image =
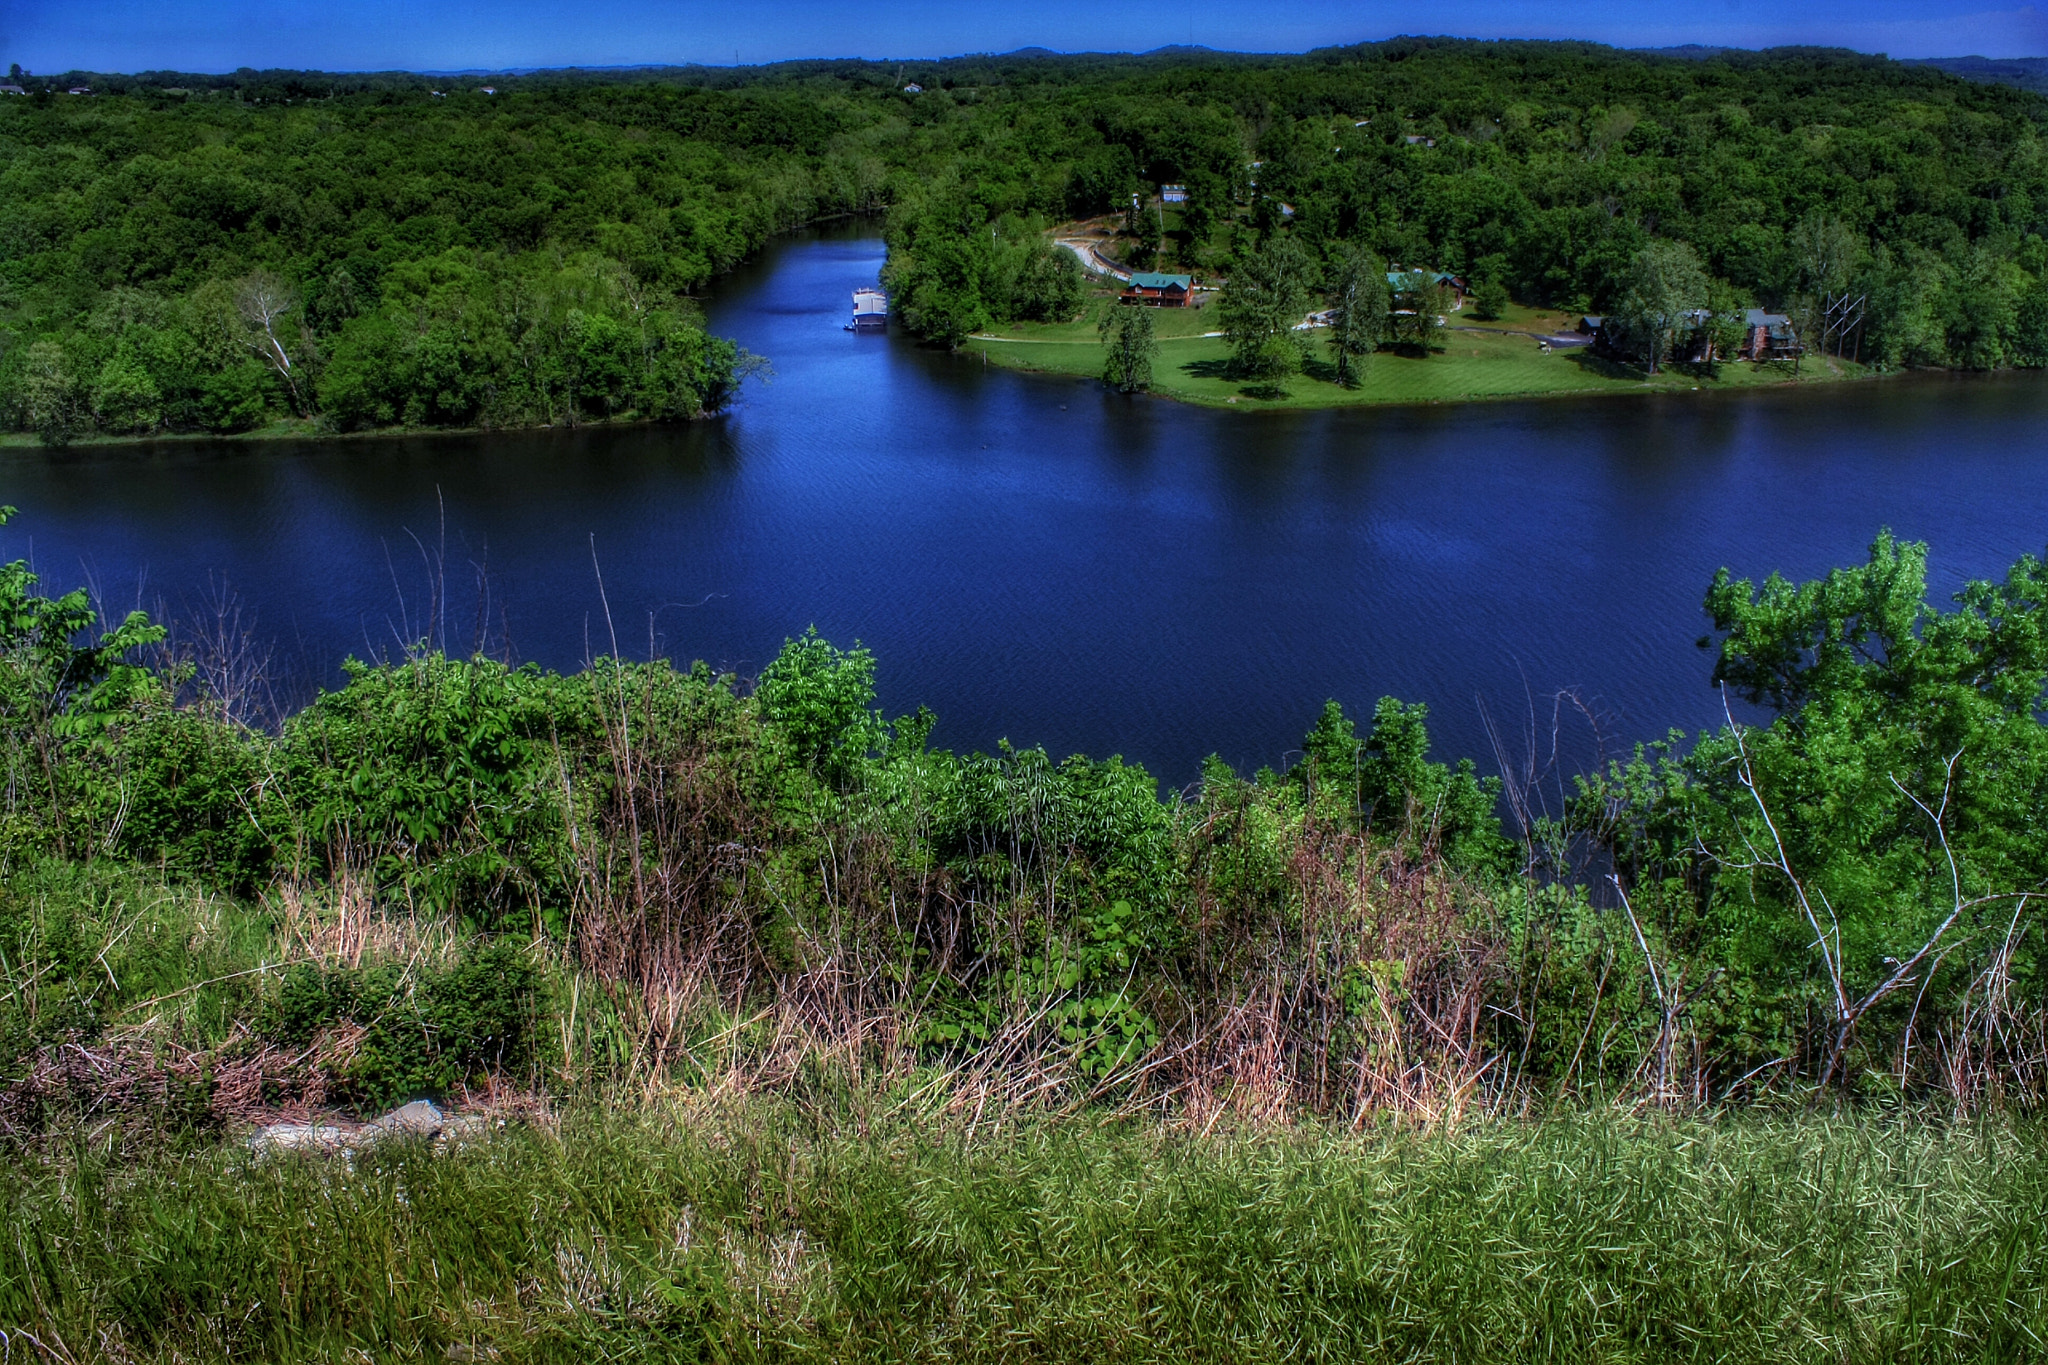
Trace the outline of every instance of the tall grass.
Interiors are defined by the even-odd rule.
[[[514,1125],[452,1150],[390,1145],[353,1158],[256,1158],[236,1147],[126,1153],[85,1140],[0,1173],[0,1317],[14,1349],[61,1360],[350,1359],[996,1361],[1672,1361],[2019,1360],[2047,1352],[2048,1154],[2035,1127],[1805,1119],[1635,1120],[1608,1114],[1362,1134],[1307,1128],[1195,1133],[1150,1122],[1015,1122],[980,1131],[882,1099],[821,1101],[577,1111],[535,1126]]]

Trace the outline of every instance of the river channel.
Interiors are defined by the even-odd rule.
[[[754,674],[805,626],[876,652],[882,705],[893,713],[928,703],[941,718],[933,742],[965,750],[1010,741],[1141,762],[1170,785],[1189,783],[1212,750],[1243,768],[1284,762],[1329,696],[1362,713],[1383,693],[1429,703],[1440,755],[1493,759],[1481,704],[1519,752],[1533,712],[1547,733],[1553,692],[1571,687],[1592,705],[1608,748],[1717,721],[1700,601],[1712,573],[1813,575],[1857,559],[1880,526],[1932,544],[1932,579],[1943,594],[2048,543],[2048,379],[1920,377],[1819,389],[1296,413],[1218,412],[1012,372],[843,327],[853,287],[874,281],[883,252],[870,227],[786,239],[719,285],[710,319],[774,366],[728,416],[686,427],[293,442],[178,443],[0,455],[0,500],[20,506],[0,553],[31,557],[52,589],[90,578],[110,603],[193,614],[225,583],[270,642],[280,675],[332,685],[344,655],[385,654],[424,629],[440,583],[446,645],[467,651],[483,616],[489,648],[560,669],[617,646]],[[1575,720],[1565,749],[1583,763],[1594,741]]]

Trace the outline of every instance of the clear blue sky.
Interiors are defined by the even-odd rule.
[[[1188,42],[1241,51],[1285,51],[1413,33],[1487,37],[1585,38],[1631,47],[1702,43],[1757,47],[1797,42],[1836,45],[1903,56],[2048,56],[2048,13],[1987,0],[1699,0],[1684,4],[1583,0],[1291,1],[1149,0],[1056,4],[1035,0],[605,0],[0,0],[0,66],[16,61],[32,71],[177,69],[224,72],[241,66],[366,70],[658,63],[752,63],[811,56],[926,57],[1043,46],[1066,51],[1131,51]]]

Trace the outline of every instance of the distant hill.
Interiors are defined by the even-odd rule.
[[[2035,93],[2048,95],[2048,57],[1993,59],[1975,56],[1904,60],[1904,64],[1932,67],[1973,81],[2012,85]]]
[[[1977,82],[2009,85],[2039,94],[2048,95],[2048,57],[2011,58],[1995,59],[1977,56],[1897,59],[1901,65],[1927,67]],[[1635,49],[1640,55],[1704,61],[1720,58],[1744,58],[1760,55],[1749,50],[1731,47],[1688,44],[1670,47]],[[1813,53],[1835,52],[1844,57],[1855,55],[1846,50],[1802,49]],[[1761,55],[1786,56],[1799,49],[1782,48]]]

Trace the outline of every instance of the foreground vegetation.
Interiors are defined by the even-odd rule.
[[[446,1153],[400,1143],[340,1160],[84,1141],[0,1173],[0,1212],[14,1231],[0,1251],[0,1318],[13,1344],[59,1360],[337,1359],[999,1361],[1727,1361],[1782,1362],[2024,1360],[2048,1334],[2047,1150],[2032,1127],[1893,1125],[1811,1119],[1633,1120],[1599,1115],[1436,1131],[1170,1130],[1146,1122],[950,1117],[906,1084],[898,1094],[580,1108],[512,1126]]]
[[[1045,237],[1052,224],[1121,211],[1171,181],[1188,189],[1171,218],[1131,212],[1119,247],[1129,261],[1235,278],[1258,273],[1281,243],[1303,304],[1332,290],[1358,256],[1455,272],[1489,295],[1630,317],[1653,339],[1690,307],[1780,306],[1811,335],[1830,297],[1865,299],[1864,325],[1834,344],[1879,367],[2039,365],[2048,359],[2048,163],[2040,155],[2041,97],[1856,54],[1803,50],[1684,59],[1581,45],[1400,40],[1283,58],[1176,53],[1143,58],[1020,56],[923,64],[799,63],[755,70],[545,74],[473,80],[307,73],[22,77],[31,94],[0,102],[0,422],[48,441],[171,431],[242,432],[289,420],[337,429],[690,419],[726,404],[752,362],[704,329],[691,294],[780,231],[827,216],[886,212],[896,316],[920,335],[951,346],[993,324],[1070,320],[1082,301],[1078,267]],[[1504,392],[1495,380],[1430,380],[1430,392]],[[1669,265],[1644,289],[1642,261]]]
[[[0,898],[0,1120],[29,1133],[51,1116],[176,1099],[223,1120],[269,1103],[381,1105],[416,1094],[666,1077],[697,1036],[762,1012],[877,1066],[973,1065],[1005,1088],[1083,1083],[1166,1112],[1306,1113],[1362,1123],[1375,1112],[1512,1108],[1587,1093],[1693,1106],[1772,1094],[1975,1106],[2039,1097],[2048,1056],[2038,896],[2048,852],[2035,835],[2048,786],[2048,569],[2031,556],[1936,613],[1925,600],[1925,549],[1879,537],[1867,563],[1806,585],[1718,578],[1706,596],[1730,723],[1573,778],[1505,749],[1498,778],[1432,759],[1424,708],[1380,698],[1363,729],[1333,700],[1307,730],[1298,765],[1245,777],[1212,759],[1197,786],[1166,799],[1141,767],[1022,749],[963,756],[928,748],[928,712],[886,721],[872,709],[874,660],[808,634],[791,642],[751,688],[705,668],[603,658],[573,676],[433,653],[350,669],[348,685],[287,716],[267,715],[245,651],[226,635],[171,637],[138,613],[105,630],[82,591],[48,599],[20,561],[0,572],[6,775]],[[1770,723],[1736,721],[1735,699]]]
[[[928,712],[886,720],[873,710],[873,659],[804,634],[754,681],[607,657],[570,676],[419,649],[279,715],[243,638],[100,619],[83,591],[48,597],[22,561],[0,567],[0,1215],[0,1332],[51,1359],[589,1358],[1074,1359],[1998,1359],[2026,1357],[2047,1324],[2039,1210],[2048,1182],[2035,1113],[2048,1086],[2040,820],[2048,784],[2048,569],[2034,557],[1932,609],[1923,548],[1878,537],[1866,562],[1805,585],[1717,576],[1705,598],[1729,724],[1572,779],[1506,750],[1500,777],[1432,759],[1424,709],[1381,698],[1362,728],[1333,700],[1306,731],[1299,764],[1246,777],[1213,760],[1184,794],[1119,760],[933,751]],[[232,1139],[277,1116],[373,1112],[424,1094],[504,1120],[440,1149],[394,1139],[341,1154],[254,1150]]]

